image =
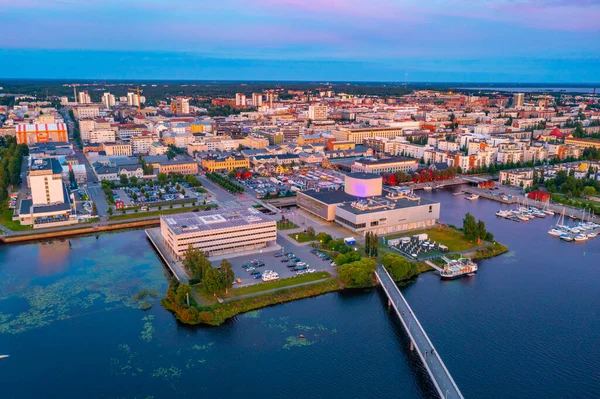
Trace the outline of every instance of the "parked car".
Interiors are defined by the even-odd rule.
[[[262,278],[262,274],[260,273],[253,275],[253,278],[256,279],[260,279]]]
[[[280,253],[277,253],[273,256],[278,257],[284,256]]]
[[[251,275],[254,275],[261,274],[260,271],[256,270],[253,270],[251,273]]]
[[[281,260],[282,263],[286,263],[289,262],[289,259],[286,258]]]
[[[310,268],[306,270],[306,273],[315,273],[316,271],[317,270],[313,269]]]

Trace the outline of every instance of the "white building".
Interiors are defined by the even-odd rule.
[[[90,134],[90,142],[92,143],[96,143],[115,142],[116,140],[116,136],[114,131],[112,130],[93,130]]]
[[[327,106],[319,105],[310,105],[308,111],[308,118],[311,120],[326,120],[327,118]]]
[[[236,93],[236,106],[246,106],[246,97],[244,94],[240,93]]]
[[[254,107],[257,108],[262,106],[263,102],[263,98],[262,93],[253,93],[252,96],[252,102]]]
[[[91,102],[91,98],[89,95],[87,91],[80,91],[78,94],[78,103],[81,104],[90,104]]]
[[[115,96],[112,94],[108,92],[105,92],[102,97],[102,101],[104,105],[106,108],[110,108],[114,106],[116,103]]]
[[[194,212],[174,215],[161,216],[161,235],[166,245],[175,256],[183,257],[190,245],[199,249],[208,256],[212,256],[244,251],[255,251],[275,243],[277,236],[276,222],[251,207],[247,209],[225,210],[214,210],[198,213]]]

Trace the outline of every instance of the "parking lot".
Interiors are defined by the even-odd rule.
[[[113,196],[116,202],[121,201],[122,206],[128,207],[130,206],[151,205],[155,203],[162,203],[171,201],[175,201],[187,199],[196,199],[201,198],[201,194],[192,189],[185,183],[179,183],[175,184],[169,183],[162,185],[155,183],[152,185],[147,184],[140,186],[127,186],[113,189]]]
[[[336,267],[331,265],[329,261],[323,260],[316,255],[310,252],[312,248],[308,246],[298,246],[285,241],[280,238],[277,242],[283,247],[281,251],[258,253],[250,255],[226,258],[232,265],[235,275],[235,279],[240,278],[242,283],[234,284],[234,288],[264,282],[259,278],[255,279],[251,272],[244,269],[243,266],[253,261],[261,262],[265,265],[254,268],[260,272],[267,270],[271,270],[277,273],[280,279],[296,276],[297,272],[288,267],[291,261],[284,253],[292,252],[299,261],[305,263],[307,268],[313,269],[316,271],[327,271],[331,273],[336,273]],[[221,261],[214,261],[212,265],[217,266]],[[288,262],[282,262],[285,258]]]

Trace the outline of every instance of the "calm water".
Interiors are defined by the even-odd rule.
[[[398,323],[388,314],[382,294],[375,290],[353,293],[336,293],[252,312],[216,328],[191,328],[180,325],[154,300],[152,309],[143,312],[134,296],[142,287],[163,293],[167,284],[160,264],[141,231],[72,239],[70,249],[67,242],[0,247],[0,354],[11,354],[10,359],[0,360],[0,385],[3,398],[58,397],[164,398],[175,394],[179,397],[344,397],[353,398],[376,397],[429,398],[434,394]],[[482,200],[473,203],[442,191],[425,194],[444,202],[442,221],[458,225],[467,210],[485,221],[498,239],[511,247],[511,253],[480,263],[480,272],[475,278],[444,282],[428,273],[403,290],[466,398],[545,397],[595,398],[600,390],[600,316],[600,239],[583,244],[565,243],[546,235],[549,219],[519,224],[494,218],[498,204]]]

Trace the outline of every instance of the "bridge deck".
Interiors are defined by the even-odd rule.
[[[441,398],[447,399],[452,398],[463,398],[462,394],[449,373],[438,353],[410,307],[389,274],[382,265],[378,265],[376,272],[377,277],[415,347],[415,348],[427,370],[433,383]]]

